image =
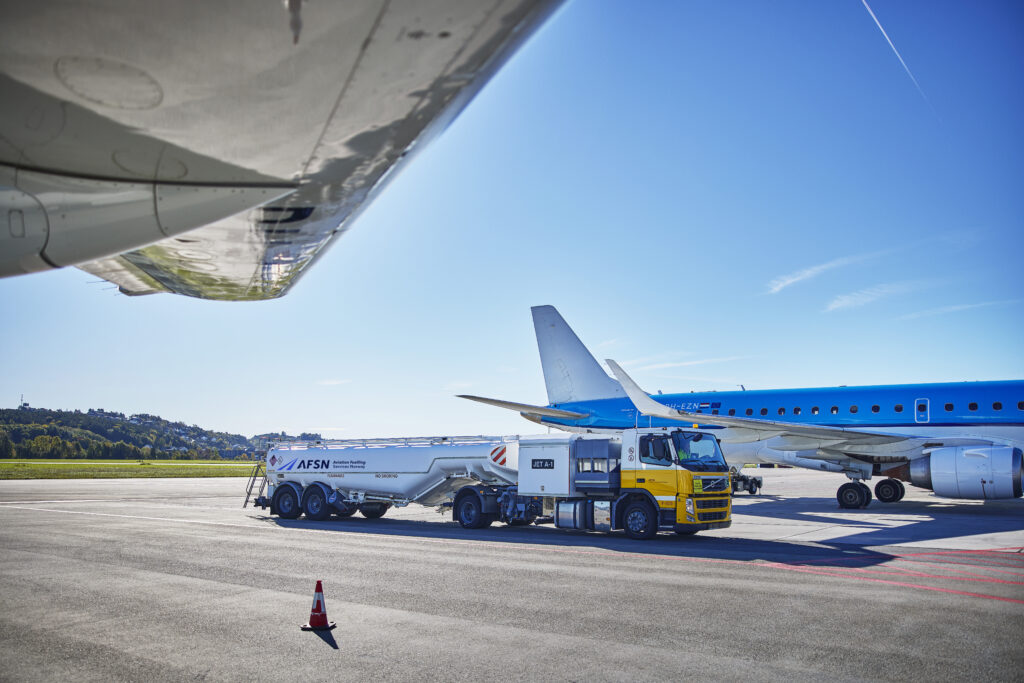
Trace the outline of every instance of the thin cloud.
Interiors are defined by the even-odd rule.
[[[635,369],[642,371],[646,371],[659,370],[672,368],[687,367],[714,363],[729,362],[751,358],[748,356],[732,356],[726,357],[701,359],[689,361],[661,363],[644,366]]]
[[[907,293],[921,289],[925,285],[917,281],[886,283],[863,289],[850,293],[837,296],[827,305],[824,312],[829,312],[843,309],[860,307],[890,296]]]
[[[792,285],[802,281],[810,279],[830,270],[875,258],[890,253],[891,250],[886,250],[857,255],[842,257],[775,278],[768,285],[769,294],[775,294]]]
[[[907,74],[926,103],[931,107],[931,104],[917,80],[912,73],[905,61],[884,29],[874,12],[868,4],[867,0],[862,0],[862,3],[896,56]]]
[[[336,386],[350,383],[353,380],[349,379],[323,379],[317,381],[316,384],[320,386]]]
[[[614,339],[610,339],[600,342],[594,347],[600,349],[605,348],[619,344],[619,339],[613,338]]]
[[[1021,298],[1009,300],[991,301],[968,304],[951,305],[912,313],[901,316],[897,319],[904,320],[908,320],[926,317],[982,308],[1009,305],[1021,302]]]

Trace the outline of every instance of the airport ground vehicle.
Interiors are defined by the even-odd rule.
[[[731,489],[734,494],[745,491],[752,495],[757,494],[760,489],[763,488],[763,478],[759,476],[745,474],[740,470],[735,467],[730,468]]]
[[[683,535],[731,525],[730,477],[717,439],[709,433],[691,430],[629,430],[613,435],[556,434],[536,436],[486,437],[441,437],[414,439],[351,440],[282,444],[268,451],[266,463],[267,491],[255,503],[288,520],[305,513],[307,519],[322,520],[333,514],[345,518],[359,511],[366,517],[381,517],[389,507],[417,503],[448,511],[465,528],[483,528],[497,521],[512,525],[552,523],[558,528],[609,531],[621,529],[631,538],[651,538],[660,530],[672,530]]]

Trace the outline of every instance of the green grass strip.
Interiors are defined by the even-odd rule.
[[[204,465],[200,464],[164,465],[141,464],[137,461],[130,461],[118,464],[89,462],[75,463],[61,460],[59,464],[38,462],[0,462],[0,480],[23,479],[75,479],[205,477],[235,477],[248,476],[252,473],[253,465]]]

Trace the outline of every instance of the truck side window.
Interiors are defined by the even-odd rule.
[[[643,437],[641,441],[640,458],[641,462],[662,466],[667,466],[672,464],[671,452],[668,446],[668,436],[655,435]]]

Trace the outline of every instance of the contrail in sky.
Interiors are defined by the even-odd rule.
[[[914,84],[920,94],[931,107],[930,102],[899,52],[874,13],[866,0],[862,0],[862,3],[888,43],[892,50],[899,60],[905,71]]]

